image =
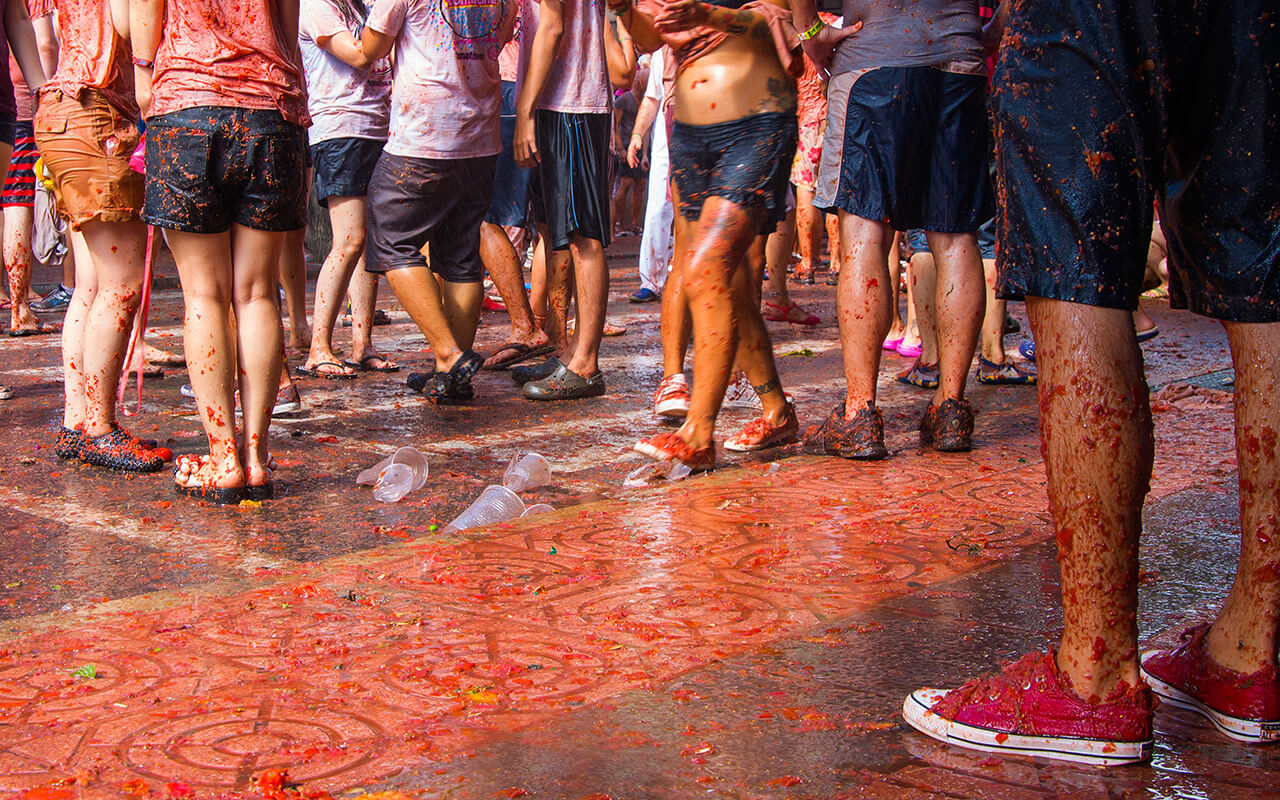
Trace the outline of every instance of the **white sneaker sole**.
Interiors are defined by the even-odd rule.
[[[1240,718],[1215,710],[1196,698],[1161,680],[1145,669],[1145,661],[1159,651],[1149,651],[1142,654],[1142,675],[1153,691],[1164,701],[1174,706],[1197,713],[1208,719],[1220,732],[1234,740],[1246,743],[1257,744],[1280,742],[1280,721],[1265,722]]]
[[[1034,736],[1009,733],[973,726],[947,719],[931,711],[932,706],[946,694],[948,690],[920,689],[908,696],[904,702],[903,715],[906,722],[918,731],[945,743],[992,753],[1013,754],[1101,766],[1121,765],[1146,761],[1151,757],[1153,740],[1140,742],[1109,741],[1069,737]]]
[[[667,461],[671,460],[668,454],[644,441],[640,441],[633,446],[633,450],[657,461]]]
[[[681,418],[686,417],[689,409],[689,400],[680,398],[674,398],[658,402],[655,406],[655,415],[665,417]]]

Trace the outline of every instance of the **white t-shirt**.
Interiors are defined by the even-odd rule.
[[[512,33],[516,9],[515,0],[377,0],[366,23],[369,28],[397,38],[391,105],[390,135],[385,151],[395,155],[420,158],[457,159],[491,156],[502,152],[499,119],[501,96],[498,55]]]
[[[612,96],[604,47],[606,4],[604,0],[563,0],[563,32],[559,48],[543,89],[534,107],[564,113],[612,113]],[[522,0],[523,28],[520,57],[520,80],[526,76],[540,13],[540,0]]]
[[[380,60],[367,70],[355,69],[318,45],[315,39],[333,36],[342,32],[354,33],[360,22],[340,9],[332,0],[300,0],[299,41],[308,88],[308,109],[312,119],[308,140],[313,144],[334,138],[359,138],[386,140],[388,131],[391,63],[389,58]]]

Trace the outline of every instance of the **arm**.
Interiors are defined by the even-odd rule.
[[[823,75],[828,72],[832,56],[838,45],[861,29],[862,25],[861,19],[850,25],[846,19],[844,29],[837,29],[823,24],[818,14],[815,0],[789,0],[794,25],[802,37],[802,45],[805,52]],[[811,38],[803,38],[805,34],[817,27],[819,31]]]
[[[636,70],[636,58],[631,36],[627,32],[620,19],[615,33],[612,26],[607,25],[604,34],[606,57],[611,84],[616,88],[625,88],[631,86]]]
[[[150,63],[154,61],[162,39],[165,7],[165,0],[129,0],[129,27],[131,35],[131,44],[135,64],[134,69],[136,98],[144,118],[151,107],[153,67],[140,65],[138,61]]]
[[[660,101],[647,95],[640,104],[632,134],[627,146],[627,162],[633,168],[639,166],[643,147],[644,137],[651,128],[656,118]]]
[[[534,38],[521,92],[517,102],[517,118],[513,144],[515,160],[520,166],[530,167],[539,162],[540,158],[537,147],[532,116],[534,107],[545,85],[559,48],[563,33],[563,8],[561,0],[541,0],[539,20]]]
[[[32,24],[43,67],[46,77],[51,77],[56,71],[59,59],[59,52],[60,46],[54,26],[53,15],[49,14],[32,20]]]
[[[292,46],[284,48],[284,52],[297,52],[300,5],[299,0],[277,0],[276,4],[279,9],[280,32],[284,42]]]
[[[999,5],[994,18],[983,27],[982,37],[984,46],[989,53],[997,52],[1005,28],[1007,24],[1012,3],[1007,0]]]
[[[26,5],[25,0],[5,0],[4,23],[9,45],[33,96],[44,82],[46,77],[35,36]]]
[[[362,46],[363,36],[359,41],[352,33],[343,31],[330,36],[316,36],[315,41],[318,46],[353,68],[361,70],[366,70],[377,60],[368,58]]]
[[[634,43],[643,53],[650,53],[655,51],[663,45],[660,33],[656,27],[651,16],[635,8],[631,0],[609,0],[609,8],[617,14],[620,23],[625,25],[626,29],[633,38]]]
[[[710,5],[694,0],[678,0],[665,6],[654,20],[659,31],[681,31],[700,26],[712,27],[733,36],[767,42],[771,37],[767,21],[763,15],[746,9],[732,10]]]
[[[363,29],[361,39],[359,43],[362,56],[367,60],[367,64],[371,64],[389,55],[395,45],[396,35],[384,33],[373,29],[366,25]]]

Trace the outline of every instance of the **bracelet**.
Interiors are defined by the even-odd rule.
[[[134,66],[150,69],[154,69],[154,61],[140,58],[136,56],[132,56],[132,62]]]
[[[799,32],[798,36],[801,41],[807,41],[816,37],[826,27],[824,22],[819,18],[810,29],[803,32]]]

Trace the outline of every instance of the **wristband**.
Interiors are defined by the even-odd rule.
[[[798,36],[801,41],[807,41],[814,38],[826,27],[824,22],[819,18],[810,29],[798,33]]]
[[[154,69],[154,61],[140,58],[136,56],[132,56],[132,62],[134,66],[150,69]]]

